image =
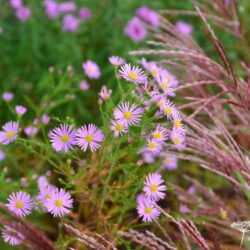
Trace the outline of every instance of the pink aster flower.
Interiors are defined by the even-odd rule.
[[[64,13],[70,13],[75,11],[77,7],[75,3],[72,1],[66,1],[59,4],[59,9],[60,13],[66,14]]]
[[[56,189],[51,193],[51,197],[45,201],[44,206],[46,207],[47,211],[51,213],[55,217],[61,217],[70,213],[70,209],[72,208],[73,200],[69,192],[66,192],[62,189]]]
[[[114,136],[117,137],[123,133],[127,133],[128,131],[128,129],[126,125],[120,121],[119,120],[115,121],[116,120],[111,120],[111,122],[110,129],[114,132]]]
[[[106,101],[111,95],[112,94],[112,90],[107,88],[105,85],[103,85],[100,92],[98,93],[100,97],[103,101]]]
[[[48,124],[50,121],[50,117],[48,115],[44,114],[42,117],[42,120],[43,124]]]
[[[13,246],[15,246],[19,245],[24,241],[25,237],[20,231],[17,227],[18,224],[16,223],[12,223],[9,225],[3,225],[2,235],[4,242],[8,243]]]
[[[175,128],[179,133],[184,134],[185,134],[185,130],[184,126],[182,122],[182,119],[179,112],[177,110],[173,113],[172,120],[174,126],[174,130]]]
[[[17,137],[19,126],[20,125],[16,122],[11,121],[2,126],[3,130],[4,131],[0,131],[0,143],[6,145],[14,141]]]
[[[141,203],[144,199],[147,199],[145,195],[143,194],[145,193],[139,193],[136,197],[136,202],[137,204]]]
[[[145,27],[142,22],[141,22],[139,18],[135,17],[133,17],[128,23],[124,30],[125,34],[135,42],[138,42],[143,40],[147,35],[147,31]]]
[[[119,71],[120,75],[125,79],[130,82],[137,83],[141,83],[143,84],[147,82],[147,77],[144,73],[142,69],[137,66],[132,66],[129,64],[124,64]]]
[[[88,124],[87,126],[85,125],[78,129],[76,135],[77,137],[76,142],[79,147],[84,151],[86,151],[88,147],[89,146],[92,152],[93,152],[100,148],[100,144],[98,144],[104,140],[104,136],[101,130],[97,128],[94,124]]]
[[[173,86],[173,82],[172,84],[170,77],[169,79],[165,74],[158,74],[155,78],[160,87],[164,93],[164,94],[169,96],[173,96],[175,95]]]
[[[3,92],[2,99],[7,102],[11,101],[14,97],[13,93],[9,92],[5,92],[4,94]]]
[[[162,161],[163,168],[170,170],[173,170],[177,168],[177,159],[176,157],[166,156],[165,155],[163,162]]]
[[[182,204],[180,204],[179,209],[180,212],[185,214],[190,212],[190,209],[186,206],[188,205]]]
[[[6,205],[11,213],[12,213],[19,217],[22,217],[27,215],[30,214],[34,204],[31,198],[27,193],[20,191],[19,191],[15,193],[12,193],[8,199],[8,204]]]
[[[0,161],[3,161],[5,158],[5,154],[0,148]]]
[[[37,185],[39,189],[40,190],[45,189],[49,184],[47,179],[46,176],[42,175],[43,176],[39,176],[37,181]]]
[[[29,18],[31,14],[31,9],[26,7],[21,7],[17,9],[16,12],[16,17],[22,22],[26,21],[28,18],[29,20]]]
[[[193,31],[193,27],[189,24],[182,21],[178,21],[175,26],[176,26],[176,29],[181,33],[185,35],[191,35]]]
[[[154,139],[160,142],[163,142],[167,140],[168,138],[168,130],[166,128],[162,127],[159,125],[158,124],[156,128],[153,132],[152,130],[152,135]]]
[[[59,8],[59,4],[56,1],[52,0],[45,0],[44,3],[45,11],[48,17],[52,19],[56,18],[59,14],[60,12]]]
[[[153,174],[149,174],[146,178],[146,182],[145,180],[144,185],[143,191],[144,191],[146,196],[152,200],[157,201],[164,198],[165,197],[165,193],[164,192],[166,189],[166,185],[162,184],[165,183],[160,174],[154,173]]]
[[[144,161],[149,164],[154,163],[155,162],[155,158],[153,157],[155,157],[151,152],[145,151],[145,153],[144,151],[142,155],[144,160]]]
[[[125,64],[126,60],[125,62],[125,59],[122,58],[117,56],[113,56],[109,57],[109,62],[115,66],[117,67],[122,65]]]
[[[140,201],[137,206],[137,211],[140,217],[142,217],[142,221],[145,222],[151,222],[155,220],[159,217],[160,213],[159,209],[156,207],[154,202],[148,198],[145,198]]]
[[[134,103],[130,108],[130,103],[128,102],[123,102],[125,103],[121,103],[118,107],[114,109],[114,115],[115,119],[120,121],[127,126],[130,125],[135,125],[139,123],[140,122],[143,111],[143,109],[141,108],[137,108],[137,107]]]
[[[154,138],[152,139],[147,139],[147,150],[151,153],[156,156],[159,155],[160,151],[161,153],[162,147],[162,141],[157,140]]]
[[[18,115],[20,116],[24,115],[27,111],[27,108],[23,106],[19,105],[17,105],[16,107],[15,105],[15,110]]]
[[[78,28],[79,24],[79,19],[75,17],[71,14],[68,14],[64,16],[63,23],[63,30],[65,31],[72,32],[76,32]]]
[[[176,108],[174,104],[171,101],[167,100],[166,101],[161,108],[161,109],[165,115],[166,115],[168,119],[172,119],[173,114],[176,112]]]
[[[69,125],[61,124],[60,127],[57,127],[55,128],[51,131],[49,133],[50,140],[54,149],[58,152],[61,151],[67,152],[70,150],[72,150],[74,144],[75,146],[76,142],[76,131]]]
[[[79,85],[80,89],[85,91],[89,90],[90,86],[88,82],[84,80],[82,81],[81,81]]]
[[[15,9],[21,8],[23,4],[22,1],[23,0],[10,0],[9,3],[12,8]]]
[[[189,193],[187,194],[194,195],[195,195],[197,190],[196,191],[196,187],[193,185],[189,187],[187,191]]]
[[[85,7],[84,7],[80,9],[79,12],[79,18],[84,21],[86,21],[90,19],[91,17],[91,12],[89,8]]]
[[[178,150],[183,150],[185,146],[184,144],[185,140],[185,139],[184,135],[180,133],[180,132],[175,129],[173,129],[171,133],[171,137],[170,135],[172,141]]]
[[[160,23],[159,15],[154,11],[146,6],[143,6],[138,9],[137,8],[136,14],[144,21],[148,23],[154,27],[157,28],[159,27]]]
[[[43,204],[49,199],[52,197],[52,193],[57,191],[57,188],[55,186],[48,184],[46,186],[41,188],[39,193],[36,198],[39,201]]]
[[[24,131],[26,135],[30,137],[31,136],[35,136],[38,132],[38,128],[33,126],[28,126],[24,128]]]
[[[93,79],[98,79],[100,77],[101,73],[99,68],[97,64],[94,62],[90,60],[87,60],[86,62],[82,64],[82,66],[86,75],[90,78]]]

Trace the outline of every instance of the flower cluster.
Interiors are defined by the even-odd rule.
[[[154,27],[154,28],[158,28],[160,24],[160,21],[159,16],[157,13],[146,6],[141,6],[143,7],[138,8],[136,12],[136,16],[133,17],[128,23],[124,30],[124,33],[135,42],[137,42],[141,41],[146,37],[148,32],[147,31],[146,27],[144,24],[144,22]]]
[[[70,125],[62,124],[60,126],[55,128],[49,132],[50,142],[51,140],[52,146],[57,152],[61,151],[66,152],[72,150],[74,145],[78,145],[83,151],[87,151],[88,146],[92,152],[97,150],[100,146],[100,142],[104,141],[104,136],[100,129],[99,129],[93,124],[91,124],[85,125],[80,128],[76,130]]]
[[[89,20],[91,17],[91,12],[89,8],[83,7],[79,9],[78,8],[75,2],[71,1],[67,1],[63,2],[60,3],[54,0],[45,0],[44,2],[44,6],[46,14],[50,19],[54,19],[60,16],[62,16],[63,17],[62,22],[62,28],[64,31],[71,32],[76,32],[78,29],[80,22],[83,21]]]
[[[20,20],[22,22],[26,21],[31,15],[31,9],[27,7],[26,8],[23,4],[23,1],[21,0],[9,0],[10,7],[14,9],[15,11],[16,18]]]
[[[165,196],[166,184],[165,186],[164,181],[160,175],[156,173],[154,173],[148,175],[144,183],[144,189],[143,187],[144,194],[140,194],[138,199],[137,200],[137,209],[139,216],[143,218],[141,219],[145,222],[151,222],[159,217],[160,213],[160,212],[156,205],[156,202],[164,198]]]

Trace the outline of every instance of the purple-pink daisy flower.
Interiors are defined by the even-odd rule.
[[[26,7],[21,7],[17,9],[16,12],[16,17],[22,22],[26,21],[28,18],[29,20],[29,18],[31,14],[31,9]]]
[[[151,222],[155,220],[159,217],[160,213],[159,209],[155,206],[155,204],[151,199],[147,198],[142,198],[139,202],[137,206],[137,211],[140,217],[142,217],[142,221],[145,222]]]
[[[181,33],[185,35],[191,35],[193,31],[193,27],[189,24],[185,22],[181,21],[177,21],[175,27],[176,25],[176,29]]]
[[[183,134],[185,134],[185,130],[184,126],[182,122],[182,119],[179,112],[177,110],[173,113],[172,120],[174,126],[174,130],[175,129],[179,132]]]
[[[152,135],[155,140],[162,142],[166,141],[168,138],[168,130],[165,128],[159,125],[158,124],[154,131],[152,131]]]
[[[106,101],[111,95],[112,94],[112,90],[107,88],[105,85],[103,85],[100,92],[98,93],[100,97],[103,101]]]
[[[144,182],[144,186],[143,191],[144,191],[146,196],[152,200],[157,201],[164,198],[165,196],[166,185],[164,183],[163,185],[164,181],[161,176],[161,175],[157,173],[152,173],[154,174],[150,174],[146,177],[146,181]]]
[[[76,132],[71,125],[69,125],[61,124],[60,127],[57,127],[55,128],[51,131],[49,133],[50,140],[54,149],[58,152],[61,151],[67,152],[73,148],[74,147],[72,146],[76,144]]]
[[[175,95],[173,86],[173,82],[172,84],[170,77],[169,79],[165,74],[161,74],[161,73],[157,75],[156,74],[155,78],[160,87],[164,93],[165,94],[169,96],[173,96]]]
[[[163,168],[170,170],[173,170],[177,168],[177,158],[175,157],[169,156],[165,156],[162,162]]]
[[[21,244],[25,238],[25,236],[16,228],[18,224],[16,223],[12,223],[9,225],[3,225],[2,234],[2,235],[4,242],[8,243],[13,246],[16,246]]]
[[[126,35],[134,41],[137,42],[141,41],[147,36],[147,32],[146,28],[143,24],[138,17],[133,17],[128,23],[124,31]]]
[[[0,148],[0,161],[3,161],[5,158],[5,154]]]
[[[176,111],[176,107],[175,106],[171,101],[167,100],[166,100],[162,106],[160,108],[167,117],[169,119],[171,119],[173,115]]]
[[[2,97],[4,101],[8,102],[12,100],[14,97],[13,93],[9,92],[4,92],[6,93],[3,93]]]
[[[175,129],[173,129],[171,133],[171,137],[170,135],[172,141],[178,150],[183,150],[185,146],[184,144],[185,140],[185,139],[184,135],[177,130]]]
[[[59,5],[56,1],[52,0],[45,0],[44,3],[45,11],[48,17],[52,19],[56,18],[60,13],[59,6]]]
[[[120,75],[125,79],[130,82],[137,83],[141,83],[143,84],[147,82],[147,76],[145,75],[143,70],[137,66],[131,66],[131,64],[124,64],[119,71]]]
[[[79,12],[79,18],[82,20],[86,21],[90,19],[91,17],[91,10],[89,8],[85,7],[84,7],[80,9]]]
[[[99,68],[97,64],[94,62],[90,60],[87,60],[86,62],[82,64],[82,66],[86,75],[90,78],[93,79],[98,79],[100,77],[101,73]]]
[[[51,192],[50,196],[44,203],[45,208],[46,206],[47,211],[51,213],[55,217],[61,217],[70,213],[70,209],[72,208],[73,200],[71,197],[70,193],[62,189],[55,189],[55,190]]]
[[[77,136],[76,141],[77,145],[84,151],[86,151],[88,147],[89,146],[92,152],[93,152],[100,148],[100,144],[98,144],[104,140],[104,136],[101,130],[97,128],[94,124],[87,124],[89,125],[85,125],[78,129],[76,135]]]
[[[15,105],[15,110],[18,115],[20,116],[24,115],[27,111],[27,108],[23,106],[19,105],[17,105],[16,107]]]
[[[147,139],[147,150],[152,153],[152,154],[156,156],[157,155],[159,155],[160,151],[161,153],[162,147],[162,141],[157,140],[154,138],[150,139]]]
[[[79,19],[75,17],[71,14],[67,14],[67,16],[66,14],[63,20],[63,30],[65,31],[72,32],[76,32],[78,28],[79,24]]]
[[[76,2],[70,1],[66,1],[61,3],[60,2],[59,7],[60,13],[70,13],[76,10],[77,8],[76,4],[74,3]]]
[[[33,209],[34,204],[29,194],[26,193],[21,191],[19,191],[15,193],[12,193],[8,199],[8,204],[6,205],[11,213],[15,214],[16,216],[21,217],[25,216],[31,213],[32,207]]]
[[[6,145],[14,141],[17,137],[19,126],[20,125],[16,122],[11,121],[2,126],[3,130],[4,131],[0,131],[0,143]]]
[[[132,104],[132,106],[131,107],[129,102],[123,102],[125,103],[121,103],[114,111],[114,116],[116,120],[120,120],[121,122],[127,126],[130,125],[135,125],[139,123],[140,122],[143,111],[143,109],[136,106],[136,104]]]
[[[125,59],[122,58],[117,56],[113,56],[109,57],[109,62],[112,64],[117,67],[122,65],[125,64]]]
[[[154,11],[146,6],[143,6],[138,9],[137,8],[136,14],[144,21],[148,23],[153,26],[153,27],[158,28],[160,24],[160,19],[158,13]]]
[[[30,137],[31,136],[35,136],[38,132],[38,128],[33,126],[28,126],[24,128],[24,131],[26,135]]]
[[[110,129],[114,132],[114,136],[117,137],[123,133],[127,133],[128,132],[128,128],[127,127],[122,121],[118,120],[111,120],[111,122]]]

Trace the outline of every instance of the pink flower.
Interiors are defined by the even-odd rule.
[[[186,214],[184,213],[189,213],[190,211],[190,209],[184,204],[180,204],[179,210],[180,212]]]
[[[106,89],[108,88],[104,85],[103,85],[100,92],[98,93],[100,97],[103,101],[106,101],[111,96],[112,92],[112,90],[110,89]]]
[[[8,243],[13,246],[15,246],[19,245],[24,241],[25,237],[20,231],[19,227],[18,229],[17,226],[19,224],[15,223],[11,223],[10,225],[3,225],[2,235],[4,242]]]
[[[171,133],[171,139],[174,144],[178,150],[183,150],[185,146],[184,143],[185,139],[184,135],[183,135],[175,129],[173,129]]]
[[[55,128],[51,131],[49,133],[50,140],[52,144],[52,146],[57,152],[62,151],[67,152],[70,150],[72,150],[74,144],[75,146],[76,142],[75,137],[76,135],[76,131],[69,125],[61,124],[60,127],[57,127]]]
[[[21,7],[17,9],[16,12],[16,16],[19,20],[23,22],[27,20],[27,18],[28,20],[31,14],[31,9],[26,7]]]
[[[63,20],[63,29],[64,31],[75,32],[77,31],[79,24],[79,19],[75,17],[71,14],[67,14],[67,16],[66,14]]]
[[[151,222],[155,220],[159,217],[160,213],[160,212],[157,207],[156,207],[154,202],[148,198],[144,198],[138,203],[137,207],[137,211],[140,217],[142,217],[142,221],[145,222]]]
[[[114,130],[114,136],[117,137],[123,133],[127,133],[128,131],[128,129],[126,125],[120,121],[119,120],[117,121],[111,120],[111,123],[110,128],[113,132]]]
[[[120,75],[125,79],[130,82],[137,83],[141,83],[143,84],[147,82],[147,77],[144,73],[142,69],[136,66],[132,66],[129,64],[124,64],[119,71]]]
[[[85,8],[81,8],[79,11],[79,18],[84,21],[86,21],[90,19],[91,17],[91,12],[89,8],[83,7]]]
[[[165,115],[166,115],[168,119],[172,119],[173,114],[176,112],[176,108],[174,104],[168,100],[166,100],[166,101],[161,108],[161,109]]]
[[[89,146],[92,152],[93,152],[100,148],[100,146],[99,142],[101,142],[104,140],[104,136],[100,129],[99,129],[93,124],[88,124],[87,126],[85,125],[78,129],[76,135],[77,137],[76,142],[79,147],[84,151],[86,151],[88,147]]]
[[[50,117],[48,115],[44,114],[42,117],[42,121],[44,124],[48,124],[50,121]]]
[[[23,4],[22,1],[23,0],[10,0],[10,5],[13,9],[17,9],[21,8]]]
[[[164,93],[164,94],[169,96],[173,96],[175,95],[174,90],[174,84],[175,83],[171,82],[171,78],[165,73],[162,73],[161,71],[161,73],[155,76],[156,82],[157,82]]]
[[[52,19],[56,18],[59,14],[60,12],[59,8],[59,4],[56,1],[52,0],[45,0],[44,3],[45,10],[48,17]]]
[[[27,111],[27,108],[23,106],[19,105],[18,104],[15,108],[16,113],[20,116],[24,115]]]
[[[164,168],[169,170],[173,170],[177,168],[177,161],[176,157],[166,156],[165,157],[162,163],[163,167]]]
[[[24,131],[27,136],[33,136],[37,134],[38,132],[38,128],[32,126],[28,126],[26,127],[25,127]]]
[[[157,125],[156,129],[153,131],[152,132],[153,138],[158,141],[161,142],[163,142],[167,140],[168,138],[168,130],[160,125]]]
[[[51,213],[55,217],[61,217],[70,213],[70,209],[72,208],[73,200],[69,192],[66,192],[62,189],[56,189],[52,191],[50,195],[51,195],[50,198],[46,199],[45,203],[44,201],[44,206],[46,207],[47,211]]]
[[[16,122],[11,121],[7,123],[2,127],[3,129],[3,131],[0,131],[0,143],[6,145],[14,141],[17,137],[19,126],[20,125]]]
[[[90,78],[93,79],[98,79],[100,76],[101,75],[100,70],[97,64],[90,60],[87,60],[86,62],[82,64],[82,66],[86,75]]]
[[[173,113],[172,120],[174,127],[175,130],[182,134],[185,134],[185,130],[184,126],[182,122],[182,119],[179,112],[177,110]]]
[[[59,9],[60,13],[66,14],[64,13],[70,13],[75,11],[77,7],[75,3],[72,1],[66,1],[68,2],[63,2],[59,4]]]
[[[83,91],[87,91],[90,87],[91,86],[87,83],[88,82],[84,80],[82,81],[81,81],[79,85],[80,89],[85,90]]]
[[[152,139],[147,139],[147,150],[151,153],[156,156],[156,155],[160,155],[159,154],[162,149],[162,141],[157,140],[154,138]]]
[[[153,174],[149,174],[146,178],[146,182],[145,180],[144,185],[143,191],[144,191],[146,196],[152,200],[157,201],[164,198],[165,197],[165,193],[164,192],[166,189],[166,185],[162,184],[165,183],[160,174],[154,173]]]
[[[126,26],[124,31],[126,35],[134,41],[137,42],[142,41],[147,35],[147,31],[145,27],[141,21],[137,17],[133,17]]]
[[[109,57],[109,62],[112,64],[117,67],[122,65],[125,64],[125,59],[122,58],[117,56],[113,56]]]
[[[178,21],[175,26],[176,26],[176,29],[181,33],[185,35],[191,35],[193,31],[193,27],[189,24],[182,21]]]
[[[131,108],[129,102],[123,102],[125,103],[121,103],[118,107],[114,109],[114,115],[115,119],[121,121],[125,126],[134,125],[138,124],[140,122],[143,111],[143,109],[141,108],[137,108],[136,104],[132,104]]]
[[[11,101],[14,97],[13,93],[9,92],[5,92],[4,94],[3,92],[2,99],[7,102]]]
[[[157,28],[159,27],[160,23],[159,15],[154,11],[146,6],[143,6],[138,9],[137,8],[136,14],[144,21],[148,23],[154,27]]]
[[[8,199],[8,204],[6,205],[11,213],[12,213],[19,217],[22,217],[27,215],[30,214],[34,204],[31,198],[27,193],[20,191],[16,193],[12,193]]]
[[[5,154],[0,148],[0,161],[3,161],[5,158]]]

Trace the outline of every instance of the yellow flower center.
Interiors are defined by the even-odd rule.
[[[150,214],[152,212],[152,208],[147,206],[145,209],[145,213]]]
[[[163,90],[167,90],[168,88],[168,84],[166,83],[162,83],[161,85],[163,89]]]
[[[55,201],[55,205],[58,207],[62,207],[63,203],[62,200],[59,199]]]
[[[173,139],[174,143],[178,145],[180,142],[180,138],[178,137],[174,137]]]
[[[7,138],[9,139],[13,137],[14,135],[13,131],[8,131],[7,134]]]
[[[152,75],[155,76],[158,74],[158,73],[157,69],[155,69],[152,71]]]
[[[166,107],[165,112],[166,114],[171,115],[172,113],[172,111],[170,107]]]
[[[123,126],[122,125],[118,123],[117,125],[116,123],[115,129],[116,131],[121,132],[123,128]]]
[[[154,184],[150,186],[150,191],[152,192],[156,192],[157,190],[157,185]]]
[[[158,130],[155,134],[155,138],[158,139],[158,140],[162,138],[162,135]]]
[[[103,94],[103,99],[105,100],[109,98],[109,95],[106,93]]]
[[[91,134],[87,134],[85,138],[87,142],[89,142],[93,141],[93,136]]]
[[[88,68],[87,71],[89,74],[93,73],[93,69],[92,68]]]
[[[168,158],[166,158],[165,161],[166,164],[169,164],[170,163],[170,159]]]
[[[132,117],[132,113],[128,111],[124,113],[124,118],[127,119],[131,119]]]
[[[158,101],[157,104],[160,108],[163,104],[163,102],[162,101]]]
[[[20,209],[23,208],[23,202],[21,201],[17,201],[16,204],[16,208]]]
[[[156,146],[155,142],[150,142],[149,144],[149,148],[152,149],[154,149]]]
[[[131,72],[129,75],[129,76],[132,80],[136,80],[137,78],[137,74],[135,72]]]
[[[66,135],[62,135],[61,137],[61,141],[65,143],[66,143],[70,140],[69,139],[68,135],[64,134]]]
[[[174,124],[178,129],[181,125],[181,124],[180,120],[174,120]]]

